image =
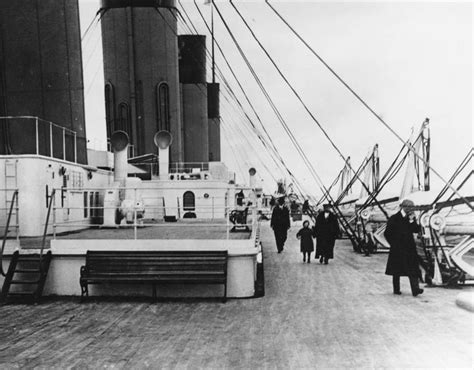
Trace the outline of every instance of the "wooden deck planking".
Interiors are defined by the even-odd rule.
[[[302,264],[298,242],[294,236],[296,229],[292,229],[284,252],[277,255],[271,230],[265,226],[262,231],[265,262],[266,296],[258,299],[230,300],[225,304],[215,301],[171,301],[152,303],[146,301],[104,300],[78,304],[76,300],[47,301],[38,306],[7,305],[0,308],[0,367],[42,368],[158,368],[285,368],[332,367],[354,368],[433,367],[473,367],[473,314],[456,307],[454,300],[460,290],[427,288],[422,296],[414,298],[409,294],[408,279],[402,278],[402,296],[391,295],[391,278],[384,275],[386,253],[366,258],[352,252],[348,242],[338,241],[335,259],[326,266],[314,261],[310,264]]]

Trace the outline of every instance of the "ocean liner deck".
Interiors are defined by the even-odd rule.
[[[125,368],[224,368],[322,368],[348,367],[352,368],[435,367],[471,367],[473,362],[473,314],[456,306],[455,299],[460,290],[436,288],[426,289],[424,295],[414,298],[409,294],[408,281],[402,281],[402,296],[391,295],[391,280],[384,275],[386,255],[381,254],[366,258],[353,253],[348,241],[337,241],[335,260],[326,266],[318,263],[302,264],[298,242],[294,237],[296,230],[292,229],[284,252],[277,255],[271,230],[264,224],[261,232],[265,269],[265,297],[257,299],[229,300],[226,304],[205,300],[167,300],[158,302],[99,299],[80,305],[77,299],[49,300],[38,306],[7,305],[0,308],[1,322],[0,366],[12,368],[52,367],[57,368],[75,367],[84,368],[112,367]],[[464,286],[463,291],[472,289]]]

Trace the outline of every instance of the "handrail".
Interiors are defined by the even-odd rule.
[[[68,132],[73,134],[77,134],[77,132],[68,128],[59,125],[51,121],[46,120],[36,116],[0,116],[0,120],[5,119],[32,119],[47,123],[57,128]]]
[[[70,145],[72,145],[74,158],[70,160],[77,164],[77,144],[78,136],[77,132],[66,127],[61,126],[55,123],[33,116],[0,116],[0,121],[5,121],[9,124],[10,120],[26,120],[26,123],[32,122],[35,127],[35,143],[34,147],[22,149],[23,154],[29,154],[44,155],[53,158],[67,160],[67,154],[71,149]],[[45,145],[44,149],[49,150],[47,155],[45,150],[44,153],[40,153],[41,140],[40,139],[40,126],[42,131],[47,131],[44,133],[49,135],[49,140],[44,143]],[[58,146],[60,151],[56,148],[54,137],[58,137],[59,133],[54,133],[53,128],[61,131],[61,137],[62,145]],[[67,144],[66,135],[73,137],[73,144]],[[13,154],[16,152],[15,148],[9,148],[7,155],[8,154]],[[62,155],[58,154],[62,151]],[[58,153],[55,152],[55,148],[58,152]]]
[[[42,258],[44,249],[46,242],[47,231],[49,223],[49,220],[54,199],[56,190],[54,189],[53,189],[49,198],[48,210],[47,213],[42,242],[40,253],[40,270],[42,267]]]
[[[12,196],[12,198],[10,208],[7,219],[7,224],[6,222],[5,230],[2,242],[2,245],[0,253],[0,272],[2,276],[6,276],[6,274],[4,270],[3,269],[3,256],[4,248],[6,244],[6,240],[8,235],[9,228],[11,217],[13,211],[13,207],[17,198],[18,194],[18,190],[15,190]]]

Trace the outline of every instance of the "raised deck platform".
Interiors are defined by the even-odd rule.
[[[290,230],[288,241],[283,254],[277,254],[271,229],[264,225],[261,235],[264,249],[266,296],[258,299],[230,300],[225,304],[205,300],[150,302],[151,301],[101,300],[79,305],[77,300],[49,300],[38,306],[0,306],[1,322],[0,367],[89,368],[109,367],[122,368],[362,368],[471,368],[473,361],[473,314],[456,306],[455,301],[460,289],[426,288],[424,294],[415,298],[410,295],[407,279],[402,279],[402,296],[391,295],[391,279],[383,274],[387,255],[381,254],[366,258],[354,253],[348,242],[338,241],[334,258],[327,267],[318,263],[302,264],[295,228]],[[462,291],[473,290],[465,286]]]
[[[138,227],[136,233],[137,239],[226,239],[228,234],[229,239],[234,240],[250,239],[251,232],[231,232],[227,234],[226,227],[227,229],[226,221],[218,219],[181,219],[176,222],[170,223],[166,223],[161,221],[145,227]],[[135,233],[133,226],[117,228],[108,228],[97,226],[91,228],[73,232],[61,233],[61,228],[58,227],[56,239],[60,240],[67,239],[134,239]],[[38,249],[41,245],[42,237],[23,237],[18,240],[14,239],[8,239],[7,246],[7,251],[20,247],[24,249]],[[46,239],[46,248],[50,247],[53,236],[49,235]],[[209,224],[214,226],[202,227],[202,224]]]
[[[86,250],[149,251],[208,251],[228,251],[227,276],[227,296],[231,298],[247,298],[255,296],[255,289],[257,257],[260,251],[253,232],[228,232],[229,226],[225,220],[212,219],[187,219],[171,223],[158,222],[144,227],[96,228],[48,237],[48,243],[46,247],[52,251],[52,259],[43,294],[61,296],[81,296],[79,281],[80,269],[85,263]],[[158,296],[179,297],[194,297],[221,296],[223,287],[205,284],[196,286],[157,285]],[[102,284],[92,286],[89,292],[91,296],[150,296],[152,286],[125,284]],[[21,240],[22,254],[38,252],[38,247],[41,243],[41,238],[29,238],[27,245]],[[5,260],[9,262],[9,257],[13,251],[11,245],[7,250]],[[0,276],[0,284],[4,281]]]

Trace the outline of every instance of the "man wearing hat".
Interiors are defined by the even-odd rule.
[[[278,198],[278,202],[273,209],[271,221],[271,226],[274,231],[277,248],[278,253],[281,253],[283,250],[284,244],[287,238],[287,232],[290,227],[289,211],[285,204],[285,197]]]
[[[390,249],[386,269],[386,274],[392,276],[393,282],[393,294],[401,295],[400,286],[400,276],[409,276],[412,295],[416,296],[424,292],[419,287],[419,279],[421,275],[419,267],[419,263],[420,259],[417,253],[413,234],[419,232],[420,228],[415,219],[414,210],[414,203],[410,200],[404,199],[400,205],[400,211],[389,218],[384,235],[390,245]]]

